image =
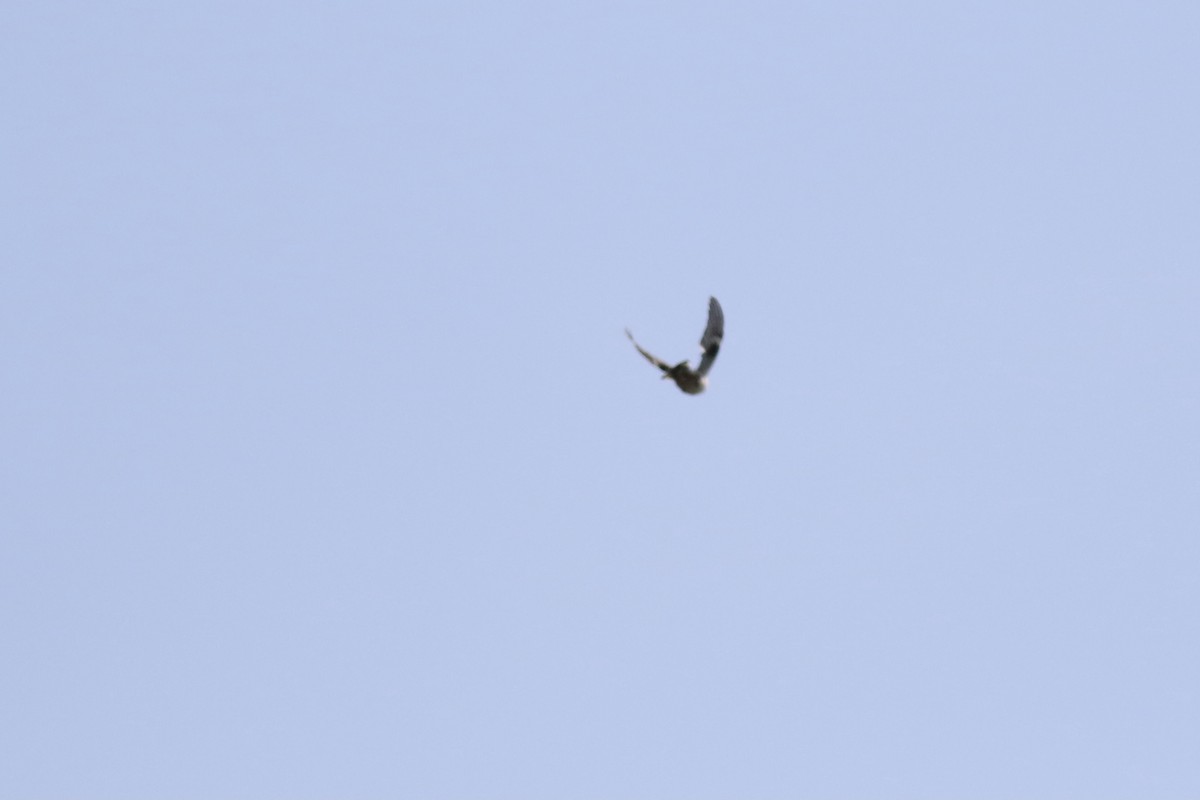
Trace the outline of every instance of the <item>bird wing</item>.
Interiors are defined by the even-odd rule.
[[[628,337],[638,351],[643,356],[651,363],[660,369],[664,372],[669,371],[670,366],[643,349],[636,341],[629,330],[625,329]]]
[[[715,297],[710,297],[708,321],[700,342],[703,353],[697,371],[699,375],[704,376],[709,372],[718,354],[724,333],[724,321],[723,310]]]

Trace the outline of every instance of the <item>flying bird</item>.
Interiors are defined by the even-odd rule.
[[[694,395],[703,392],[707,385],[706,377],[712,366],[719,351],[724,331],[724,320],[722,308],[715,297],[710,297],[707,323],[700,342],[702,353],[698,368],[692,371],[687,360],[672,366],[654,356],[638,345],[631,332],[626,328],[627,336],[641,355],[663,372],[662,379],[671,378],[683,392]]]

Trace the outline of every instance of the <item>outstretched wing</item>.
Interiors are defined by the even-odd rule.
[[[697,371],[699,375],[706,376],[717,357],[724,332],[724,321],[723,310],[715,297],[710,297],[708,321],[700,342],[703,352]]]
[[[660,369],[664,372],[669,371],[670,366],[643,349],[636,341],[629,330],[625,329],[628,337],[638,351],[643,356],[651,363]]]

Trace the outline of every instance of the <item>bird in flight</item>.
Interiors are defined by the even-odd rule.
[[[707,325],[700,341],[702,354],[698,369],[692,370],[686,360],[673,366],[664,362],[643,349],[636,341],[630,331],[626,329],[627,335],[640,354],[663,372],[662,379],[671,378],[681,390],[688,394],[698,394],[704,391],[707,385],[706,377],[712,366],[718,353],[724,332],[724,320],[722,308],[715,297],[710,297]]]

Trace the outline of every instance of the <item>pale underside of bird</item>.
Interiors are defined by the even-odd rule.
[[[710,297],[707,325],[700,341],[702,355],[698,366],[694,371],[686,360],[673,366],[659,359],[641,347],[634,338],[630,331],[626,329],[627,335],[640,354],[663,372],[662,379],[671,378],[681,390],[688,394],[698,394],[704,391],[707,385],[707,375],[711,368],[719,351],[724,331],[724,320],[722,308],[715,297]]]

